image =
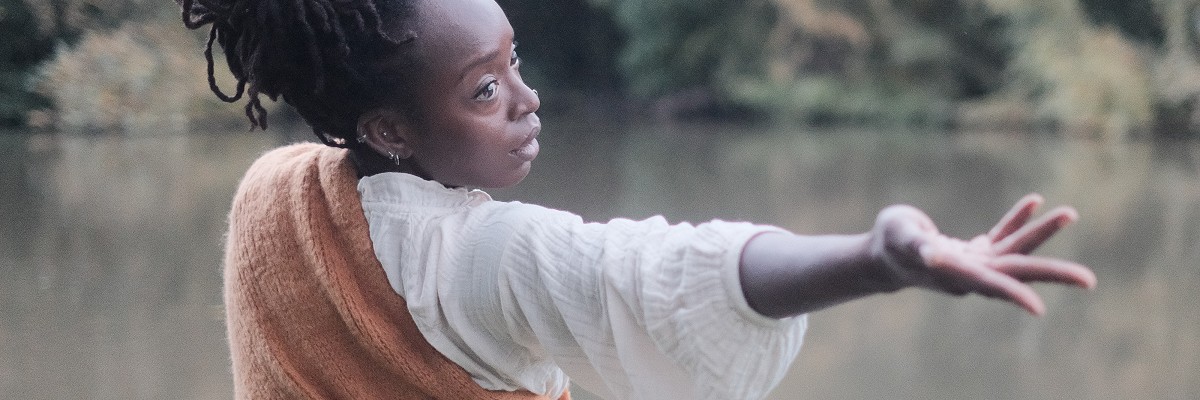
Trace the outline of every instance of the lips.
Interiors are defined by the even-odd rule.
[[[541,127],[535,125],[524,140],[519,147],[511,151],[510,154],[524,161],[531,161],[536,158],[540,149],[540,146],[537,140]]]

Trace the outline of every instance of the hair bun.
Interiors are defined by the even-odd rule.
[[[403,26],[414,14],[409,0],[175,0],[181,7],[181,20],[188,29],[197,29],[210,24],[208,40],[204,52],[210,89],[221,100],[232,103],[246,97],[245,113],[251,123],[251,129],[267,127],[266,110],[261,103],[260,94],[274,100],[281,96],[311,125],[318,138],[327,144],[342,147],[352,142],[358,115],[384,98],[395,95],[393,87],[371,83],[385,74],[374,66],[374,56],[394,57],[397,53],[376,49],[412,42],[416,34]],[[236,91],[229,96],[218,87],[215,77],[213,43],[221,45],[230,72],[236,80]],[[395,39],[385,32],[385,16],[389,26],[402,33]]]

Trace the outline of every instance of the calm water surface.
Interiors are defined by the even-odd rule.
[[[964,237],[984,231],[1022,194],[1041,191],[1052,204],[1075,204],[1083,218],[1040,252],[1081,260],[1097,270],[1101,286],[1094,292],[1039,286],[1050,313],[1039,320],[1005,304],[910,291],[858,301],[813,314],[805,349],[772,399],[969,398],[1188,399],[1200,391],[1200,268],[1200,144],[1184,142],[1107,145],[1006,134],[924,134],[841,131],[806,132],[711,126],[669,126],[621,128],[555,126],[550,120],[533,174],[517,188],[492,192],[497,199],[520,200],[573,211],[593,220],[661,214],[676,222],[720,218],[776,224],[800,233],[853,233],[868,229],[877,211],[888,204],[910,203],[928,211],[946,232]],[[256,155],[289,140],[277,135],[235,133],[181,137],[0,135],[0,313],[0,397],[18,399],[225,399],[231,392],[221,307],[220,246],[228,204],[239,177]]]

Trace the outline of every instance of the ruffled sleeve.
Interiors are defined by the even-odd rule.
[[[661,216],[639,221],[619,219],[603,223],[584,223],[577,215],[527,204],[490,201],[477,193],[443,192],[436,208],[423,201],[413,202],[415,187],[404,190],[407,200],[380,198],[381,191],[367,190],[360,184],[375,250],[395,289],[405,298],[415,323],[432,346],[468,371],[479,385],[492,390],[526,390],[554,397],[566,390],[569,378],[606,399],[755,399],[765,397],[782,378],[800,349],[807,321],[803,316],[779,320],[759,315],[748,306],[741,292],[738,270],[742,248],[753,236],[779,228],[718,220],[697,225],[668,223]]]
[[[587,387],[616,398],[649,399],[675,398],[752,399],[765,397],[783,377],[800,348],[806,321],[804,317],[779,320],[762,316],[748,306],[741,291],[738,272],[742,247],[754,235],[779,229],[743,223],[714,221],[696,226],[686,224],[670,225],[661,217],[638,221],[618,219],[602,224],[585,224],[575,215],[528,205],[506,204],[484,212],[477,229],[467,234],[470,243],[488,243],[468,250],[479,264],[464,267],[479,271],[497,259],[496,292],[459,307],[477,307],[481,302],[497,306],[495,312],[505,316],[507,338],[548,356],[568,374]]]

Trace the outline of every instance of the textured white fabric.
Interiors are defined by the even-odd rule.
[[[670,225],[660,216],[641,221],[617,219],[606,223],[585,223],[574,214],[522,203],[494,201],[481,190],[450,189],[408,174],[387,173],[361,179],[359,189],[376,253],[394,289],[405,298],[418,328],[435,348],[468,371],[482,387],[495,390],[526,390],[556,398],[568,387],[568,376],[586,389],[608,399],[750,399],[762,398],[779,382],[800,349],[806,322],[805,316],[780,320],[764,317],[750,309],[741,292],[737,270],[742,246],[754,235],[779,228],[717,221],[695,226],[687,224]]]

